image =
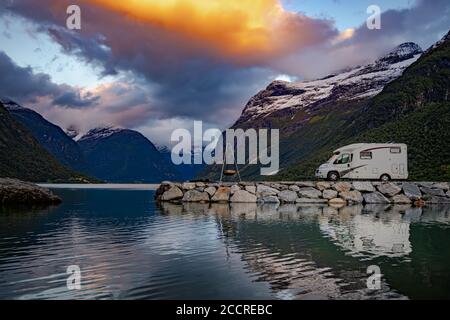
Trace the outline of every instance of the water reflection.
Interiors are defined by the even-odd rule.
[[[447,245],[450,241],[450,207],[415,208],[400,206],[357,206],[338,208],[302,205],[210,204],[158,205],[153,202],[153,191],[107,190],[62,190],[54,190],[65,200],[61,206],[49,208],[12,208],[0,207],[0,299],[271,299],[369,299],[450,298],[449,282],[450,254]],[[66,267],[73,264],[79,265],[83,273],[82,291],[69,291],[66,286]],[[371,291],[366,288],[367,267],[374,264],[380,266],[383,274],[382,290]]]
[[[417,208],[403,205],[387,206],[348,206],[340,208],[325,206],[288,204],[284,205],[268,204],[264,205],[248,204],[190,204],[180,205],[162,204],[162,209],[165,214],[216,214],[221,233],[236,246],[235,252],[241,255],[251,272],[259,274],[258,281],[268,281],[277,298],[290,299],[326,298],[331,299],[353,299],[376,298],[403,299],[408,297],[406,292],[402,293],[390,284],[391,277],[396,282],[406,274],[399,266],[412,262],[413,242],[411,231],[415,224],[436,226],[445,230],[450,222],[450,209],[446,207],[437,207]],[[367,278],[366,269],[371,264],[380,265],[385,275],[381,290],[375,291],[367,290],[366,282]],[[448,274],[440,273],[427,276],[448,278]],[[426,285],[421,289],[439,289],[439,284],[434,283],[435,288]],[[443,259],[444,264],[449,263],[448,254]],[[419,289],[423,279],[415,281]],[[417,251],[424,243],[416,243]],[[410,280],[406,287],[413,287]],[[448,298],[448,289],[444,289],[445,294]]]

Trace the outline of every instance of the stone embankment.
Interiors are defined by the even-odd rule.
[[[49,190],[28,182],[21,181],[16,179],[0,178],[0,204],[57,204],[61,202],[61,199],[55,195]]]
[[[421,206],[427,204],[450,204],[450,184],[446,182],[399,182],[349,181],[335,182],[317,181],[319,182],[308,181],[304,182],[264,182],[216,183],[192,182],[179,183],[163,182],[157,190],[155,197],[157,201],[166,202],[220,202],[243,203],[285,203],[342,205],[361,204],[413,204]]]

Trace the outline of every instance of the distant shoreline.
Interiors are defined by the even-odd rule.
[[[59,183],[61,184],[55,183],[56,184],[48,183],[38,183],[37,185],[41,187],[52,189],[88,189],[111,190],[156,190],[159,186],[159,184],[75,184]]]

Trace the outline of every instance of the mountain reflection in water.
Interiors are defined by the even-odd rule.
[[[447,246],[450,241],[450,207],[415,208],[407,206],[351,206],[338,209],[326,206],[234,204],[156,204],[153,200],[154,190],[104,190],[54,189],[65,200],[61,206],[48,208],[22,208],[0,207],[0,299],[354,299],[395,299],[450,298],[450,251]],[[82,289],[73,291],[66,288],[66,270],[69,265],[79,265],[82,272]],[[383,273],[381,290],[367,290],[367,266],[378,265]]]

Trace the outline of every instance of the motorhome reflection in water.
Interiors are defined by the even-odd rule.
[[[407,144],[392,144],[360,143],[350,145],[337,149],[326,163],[321,165],[316,171],[316,177],[334,181],[341,178],[354,179],[373,179],[386,181],[393,180],[404,180],[408,178],[408,167]]]

